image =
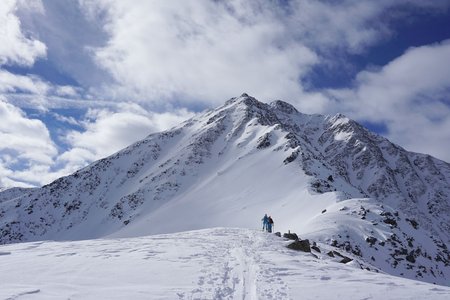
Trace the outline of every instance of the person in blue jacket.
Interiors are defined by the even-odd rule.
[[[266,230],[268,230],[269,222],[269,217],[267,215],[266,213],[262,219],[263,227],[263,231]]]

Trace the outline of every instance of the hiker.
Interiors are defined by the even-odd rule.
[[[271,234],[274,224],[274,222],[271,216],[269,216],[268,220],[268,224],[267,228],[268,232],[270,232]]]
[[[263,226],[262,230],[265,231],[263,230],[268,230],[269,223],[269,219],[266,213],[262,219],[263,225]]]

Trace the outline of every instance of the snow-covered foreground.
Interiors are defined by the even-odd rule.
[[[450,288],[394,277],[389,275],[362,270],[352,263],[345,265],[332,260],[322,253],[316,257],[309,253],[297,252],[284,247],[288,241],[260,231],[247,229],[216,228],[204,230],[136,238],[92,240],[69,242],[38,242],[6,245],[0,247],[0,299],[7,299],[422,299],[450,299]]]

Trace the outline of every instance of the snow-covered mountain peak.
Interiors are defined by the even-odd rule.
[[[393,274],[444,284],[450,279],[450,253],[446,246],[450,241],[450,165],[427,155],[408,152],[384,138],[372,133],[356,122],[342,115],[328,116],[303,114],[287,103],[277,100],[268,105],[244,93],[217,108],[200,114],[170,130],[153,134],[114,154],[41,188],[7,190],[0,193],[0,243],[9,243],[50,239],[85,239],[109,236],[125,237],[174,232],[222,226],[251,228],[258,227],[261,217],[266,213],[272,214],[279,231],[294,230],[308,237],[351,252],[379,269]]]
[[[244,104],[250,106],[259,102],[256,98],[250,96],[246,93],[242,93],[239,97],[233,97],[225,102],[224,107],[235,105]]]
[[[232,98],[225,103],[224,108],[231,108],[245,110],[251,113],[268,114],[272,115],[277,114],[297,115],[301,115],[296,108],[292,105],[286,102],[279,100],[275,100],[268,104],[261,102],[245,93],[243,93],[240,97]]]

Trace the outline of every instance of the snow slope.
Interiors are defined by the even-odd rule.
[[[287,242],[283,239],[257,230],[224,228],[204,230],[126,239],[104,239],[70,242],[36,242],[0,246],[0,299],[7,299],[398,299],[450,299],[450,288],[437,286],[378,273],[361,270],[350,265],[343,265],[320,253],[302,253],[284,247]]]
[[[151,135],[115,154],[41,188],[31,189],[10,189],[0,193],[0,244],[44,240],[77,240],[110,237],[131,237],[216,227],[256,228],[265,212],[271,214],[275,220],[275,229],[284,232],[291,230],[315,241],[325,243],[359,257],[373,269],[380,269],[388,273],[444,285],[450,282],[450,252],[447,246],[450,242],[450,164],[426,155],[408,152],[341,115],[329,116],[302,114],[289,104],[281,101],[264,104],[244,94],[226,102],[223,106],[199,115],[168,131]]]

